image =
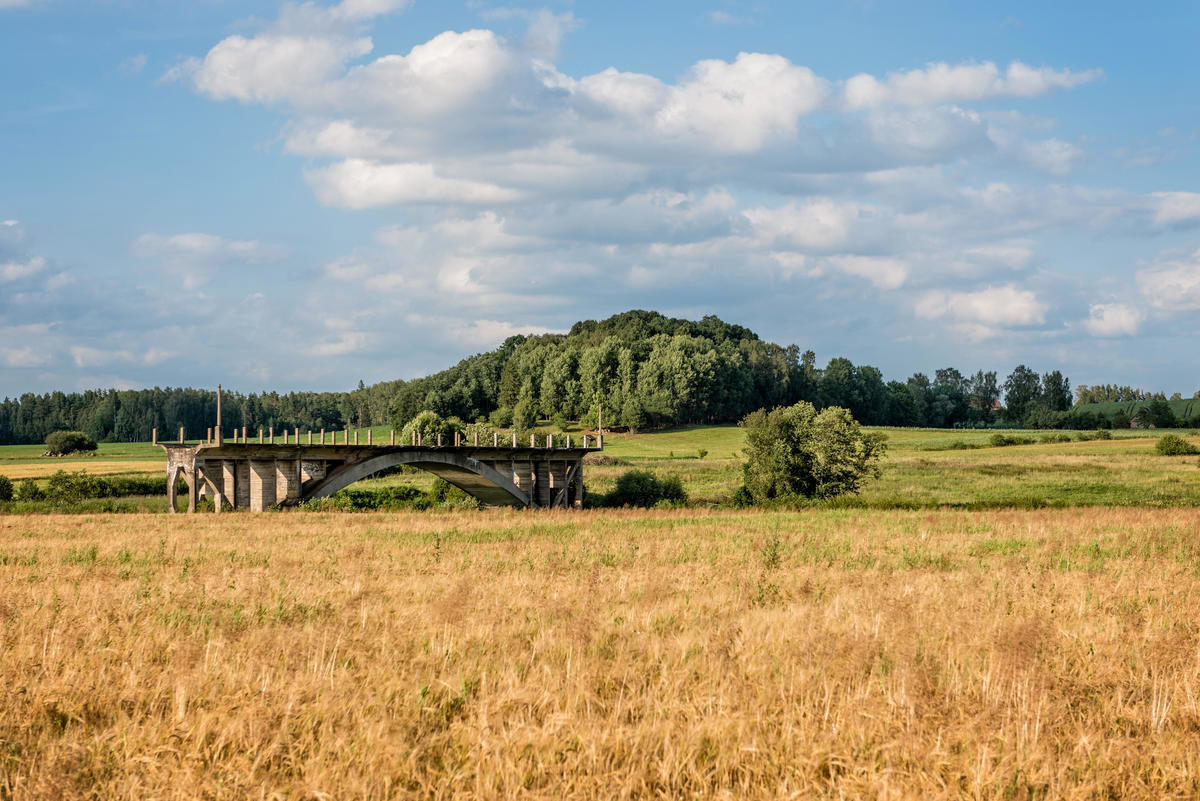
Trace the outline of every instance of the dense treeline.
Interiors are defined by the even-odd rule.
[[[186,429],[189,438],[200,438],[216,420],[216,391],[189,388],[157,388],[145,390],[105,390],[67,394],[58,392],[41,395],[30,394],[0,402],[0,444],[42,443],[53,431],[80,430],[97,441],[148,441],[156,427],[163,437],[174,437],[180,426]],[[346,425],[361,426],[385,424],[389,417],[389,405],[400,382],[388,382],[368,387],[361,386],[353,392],[241,394],[225,391],[222,401],[222,420],[227,430],[242,426],[255,431],[259,428],[337,429]]]
[[[528,429],[539,418],[565,418],[595,425],[602,408],[605,425],[638,428],[677,424],[732,422],[757,409],[791,405],[804,399],[818,408],[842,405],[864,424],[941,427],[994,425],[1006,420],[1021,426],[1029,413],[1060,414],[1072,406],[1070,382],[1057,371],[1042,376],[1021,365],[1001,384],[993,371],[965,375],[955,368],[938,369],[932,378],[919,373],[904,382],[886,382],[880,370],[839,357],[818,368],[815,353],[762,341],[751,330],[708,316],[699,321],[673,319],[654,312],[632,311],[604,320],[577,323],[567,335],[513,336],[495,351],[471,357],[440,373],[402,385],[393,403],[393,424],[399,426],[424,410],[472,422],[489,416],[494,424]],[[1010,416],[998,405],[1003,392],[1015,402]]]
[[[348,392],[225,394],[223,412],[225,428],[325,429],[390,424],[400,428],[421,411],[526,430],[539,419],[578,420],[594,426],[602,408],[605,426],[644,428],[678,424],[735,422],[751,412],[808,401],[818,408],[841,405],[866,425],[952,427],[1006,425],[1045,428],[1089,428],[1130,423],[1093,411],[1073,409],[1070,381],[1058,371],[1040,374],[1021,364],[1002,382],[994,371],[964,374],[952,366],[902,381],[886,381],[879,369],[838,357],[819,368],[814,352],[765,342],[749,329],[709,316],[697,321],[669,318],[656,312],[630,311],[602,321],[579,322],[565,335],[513,336],[493,351],[472,356],[437,374],[409,381],[386,382]],[[0,403],[0,443],[39,443],[56,430],[79,430],[98,441],[146,441],[154,428],[171,438],[181,425],[196,439],[216,420],[216,393],[187,387],[146,390],[29,394]],[[1154,400],[1156,396],[1129,387],[1085,386],[1076,390],[1081,403],[1098,400]]]

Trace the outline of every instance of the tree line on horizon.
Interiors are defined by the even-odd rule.
[[[510,337],[494,351],[474,355],[439,373],[413,380],[384,382],[346,392],[223,393],[223,422],[226,428],[326,430],[391,424],[398,429],[424,410],[444,417],[527,430],[540,419],[575,420],[594,427],[602,409],[604,426],[637,429],[736,422],[752,412],[808,401],[818,409],[840,405],[863,424],[944,428],[1006,426],[1046,428],[1094,428],[1113,424],[1107,416],[1074,407],[1070,381],[1059,370],[1040,374],[1020,364],[1002,382],[993,370],[965,374],[952,367],[887,382],[879,369],[837,356],[819,368],[813,351],[765,342],[748,329],[708,315],[699,321],[673,319],[656,312],[629,311],[604,320],[577,322],[568,333]],[[144,390],[95,390],[79,393],[27,394],[0,402],[0,444],[40,443],[53,431],[78,429],[98,441],[148,441],[154,428],[167,439],[182,426],[194,440],[216,422],[216,392],[201,388],[157,388]],[[1079,387],[1079,400],[1154,400],[1154,396],[1129,387]]]

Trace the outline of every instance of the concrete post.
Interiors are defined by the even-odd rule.
[[[566,446],[564,446],[568,449],[571,449],[572,445],[571,438],[569,434],[566,437]]]
[[[264,444],[264,433],[262,428],[259,428],[258,433],[258,444]]]
[[[248,431],[246,426],[243,426],[241,430],[241,440],[242,444],[248,444]]]
[[[479,434],[477,430],[474,434],[474,437],[473,441],[474,447],[479,447]]]
[[[416,432],[416,442],[417,446],[423,446],[423,432]]]
[[[394,427],[390,433],[390,442],[391,446],[395,446],[396,442],[395,433]]]
[[[354,432],[354,444],[355,446],[359,445],[359,433],[357,429]]]
[[[530,437],[530,447],[532,448],[536,447],[536,434],[531,432]]]
[[[179,432],[179,444],[184,444],[185,440],[185,429],[182,427],[180,427]]]
[[[461,443],[461,437],[460,432],[456,431],[454,433],[454,447],[460,447]]]
[[[325,444],[325,430],[323,427],[320,431],[320,444],[323,445]]]
[[[411,443],[413,447],[417,445],[417,432],[414,430],[411,437],[412,441]]]
[[[312,431],[308,429],[307,436],[307,444],[312,446],[313,442]]]
[[[442,447],[442,434],[438,432],[437,439],[437,447]]]
[[[273,425],[269,429],[269,436],[268,443],[274,445],[274,436]],[[260,442],[261,440],[261,428],[260,430]]]
[[[517,433],[516,435],[515,431],[512,435],[512,446],[514,449],[518,447]]]
[[[153,428],[155,429],[152,429],[152,443],[153,445],[157,445],[157,428]]]
[[[494,432],[493,437],[493,448],[498,448],[498,432]]]
[[[589,439],[588,435],[584,434],[583,437],[583,448],[587,450],[588,446]]]
[[[212,442],[213,430],[210,426],[206,433],[206,442]]]
[[[299,431],[298,427],[294,427],[294,436],[295,444],[300,445],[300,438]]]
[[[550,433],[547,437],[546,448],[549,449],[553,449],[554,435]]]

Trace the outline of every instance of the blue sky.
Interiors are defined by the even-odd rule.
[[[1200,95],[1195,90],[1200,9],[1195,3],[766,2],[550,3],[532,6],[395,0],[316,2],[0,0],[0,396],[56,389],[224,384],[242,390],[337,389],[433,371],[520,332],[552,331],[635,307],[692,317],[715,314],[775,341],[878,366],[889,379],[938,368],[1062,370],[1077,383],[1118,382],[1192,395],[1200,382]]]

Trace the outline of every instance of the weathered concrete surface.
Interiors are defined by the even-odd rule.
[[[194,511],[198,488],[203,482],[218,501],[225,500],[233,508],[259,512],[277,504],[290,505],[327,496],[387,468],[408,464],[439,476],[490,506],[522,506],[579,508],[582,504],[582,457],[599,448],[502,447],[379,445],[303,445],[213,441],[198,445],[160,444],[168,453],[169,501],[175,510],[174,477],[183,476],[189,487],[189,511]]]

